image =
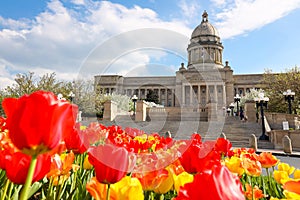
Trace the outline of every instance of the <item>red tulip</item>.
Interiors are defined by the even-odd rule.
[[[128,170],[129,166],[129,155],[128,151],[124,148],[123,147],[119,147],[109,144],[104,144],[106,145],[101,145],[94,147],[90,147],[88,150],[89,159],[90,163],[94,166],[97,180],[102,183],[108,184],[112,184],[117,182],[123,178],[126,174]]]
[[[218,138],[215,144],[215,145],[214,149],[224,155],[228,155],[228,153],[229,153],[232,146],[231,142],[229,140],[222,138]]]
[[[17,99],[15,98],[5,98],[2,104],[7,116],[7,126],[12,143],[23,152],[32,155],[37,155],[37,154],[49,151],[57,146],[63,138],[64,134],[68,135],[67,131],[71,131],[74,126],[77,112],[77,106],[71,104],[63,100],[58,100],[56,96],[50,92],[38,91],[29,95],[25,95]]]
[[[89,144],[85,144],[84,142],[84,138],[86,142],[86,140],[84,136],[84,131],[81,131],[80,128],[80,123],[77,123],[75,128],[74,126],[72,133],[71,131],[70,133],[72,134],[67,135],[64,139],[66,147],[69,150],[73,150],[74,153],[78,153],[80,154],[84,153],[89,146]]]
[[[219,152],[215,151],[214,148],[216,142],[214,141],[207,141],[203,143],[199,144],[198,142],[192,141],[190,145],[183,153],[181,157],[179,159],[183,167],[188,173],[192,173],[192,174],[200,172],[210,167],[211,166],[215,165],[215,163],[219,163],[220,161],[221,156]]]
[[[17,184],[24,184],[26,180],[29,167],[31,158],[31,156],[24,154],[21,152],[17,152],[9,155],[7,153],[6,158],[6,163],[5,167],[7,178],[13,182]],[[36,164],[33,177],[32,182],[35,182],[40,180],[45,177],[45,175],[49,172],[51,163],[51,158],[49,154],[42,154],[38,156],[37,160],[37,164]]]
[[[4,131],[6,128],[6,119],[4,117],[0,116],[0,132]]]
[[[191,200],[198,199],[221,200],[240,200],[245,199],[244,194],[242,190],[242,185],[238,177],[234,175],[223,165],[219,164],[220,165],[215,165],[210,169],[208,169],[200,173],[195,175],[193,183],[187,183],[184,187],[180,188],[179,194],[174,200]]]

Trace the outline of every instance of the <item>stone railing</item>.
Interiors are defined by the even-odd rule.
[[[266,112],[265,115],[267,118],[271,128],[274,130],[283,129],[283,122],[287,122],[289,128],[295,129],[299,129],[299,126],[298,115],[294,114],[276,113],[272,113]]]
[[[275,149],[283,149],[283,140],[285,136],[288,136],[291,140],[293,150],[295,150],[299,151],[300,149],[300,130],[271,130],[270,135],[270,139],[273,144]]]

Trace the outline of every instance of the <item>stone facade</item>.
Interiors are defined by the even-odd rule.
[[[188,62],[186,66],[182,63],[180,67],[174,76],[130,77],[125,77],[117,75],[99,75],[95,76],[95,84],[100,86],[99,92],[107,94],[115,93],[127,95],[131,97],[135,95],[140,99],[146,99],[147,93],[151,90],[157,94],[160,104],[166,107],[183,107],[205,113],[214,113],[207,111],[213,106],[208,106],[212,103],[217,110],[223,110],[229,106],[233,102],[235,94],[243,95],[252,88],[260,89],[264,87],[262,83],[263,78],[263,74],[233,75],[233,71],[229,65],[227,60],[223,66],[223,47],[220,37],[216,28],[208,22],[208,15],[205,10],[202,16],[202,20],[199,26],[196,27],[191,36],[190,42],[187,49],[188,53]]]

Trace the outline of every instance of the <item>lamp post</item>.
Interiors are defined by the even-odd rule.
[[[229,108],[227,108],[227,116],[230,116],[231,109]]]
[[[72,104],[75,96],[75,95],[72,91],[71,91],[68,96],[70,101],[71,101]]]
[[[241,97],[240,98],[239,94],[235,94],[237,95],[234,97],[234,102],[238,103],[237,104],[237,116],[239,116],[239,104]]]
[[[231,111],[231,115],[233,116],[234,115],[233,111],[234,105],[232,102],[229,106],[229,107]]]
[[[259,140],[269,140],[269,137],[265,134],[266,130],[265,129],[264,112],[264,107],[267,108],[267,103],[268,105],[269,98],[264,96],[264,93],[259,93],[258,97],[254,98],[254,101],[255,99],[257,110],[260,106],[261,113],[262,129],[262,134],[259,138]]]
[[[288,108],[289,114],[292,114],[292,110],[291,101],[292,101],[294,100],[295,92],[292,92],[289,88],[287,91],[283,92],[283,94],[285,98],[285,99],[288,103]]]
[[[136,103],[138,98],[136,95],[132,95],[134,96],[131,98],[134,104],[133,107],[133,115],[135,116],[136,109],[135,108]]]

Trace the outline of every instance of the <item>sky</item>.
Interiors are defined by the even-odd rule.
[[[91,78],[98,74],[116,74],[126,76],[140,76],[163,75],[174,76],[183,61],[187,65],[187,48],[192,31],[201,23],[203,10],[207,10],[209,22],[215,26],[219,32],[224,47],[223,56],[223,62],[228,61],[235,74],[248,74],[263,73],[266,69],[270,69],[274,72],[282,72],[295,66],[300,66],[300,29],[299,25],[300,15],[300,0],[177,0],[129,0],[125,1],[119,0],[104,1],[88,0],[8,0],[0,2],[0,89],[13,84],[16,74],[32,72],[39,76],[49,73],[55,72],[58,79],[71,80],[81,77]]]

